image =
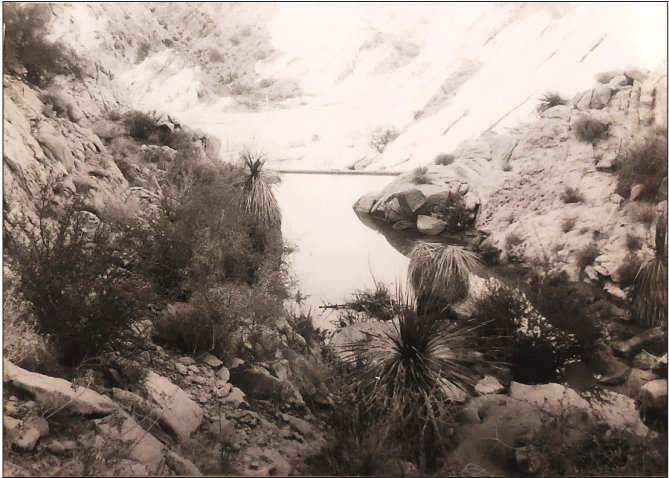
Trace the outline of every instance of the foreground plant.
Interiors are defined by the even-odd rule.
[[[656,228],[655,257],[645,262],[638,271],[634,280],[631,312],[634,319],[644,326],[649,327],[655,327],[667,323],[667,259],[665,245],[667,233],[667,219],[663,214],[658,221]]]
[[[370,334],[371,341],[353,343],[343,347],[349,365],[354,366],[353,381],[357,402],[377,423],[389,419],[391,423],[389,434],[402,443],[403,447],[411,459],[417,459],[424,470],[434,465],[437,453],[444,452],[448,445],[448,428],[453,425],[451,414],[451,402],[463,400],[474,383],[472,365],[482,360],[480,354],[472,350],[473,328],[463,326],[447,319],[434,309],[428,313],[417,313],[415,300],[399,292],[396,299],[396,319],[385,323],[379,328],[379,332]]]
[[[465,298],[469,291],[469,275],[480,267],[480,261],[477,255],[459,246],[417,241],[412,246],[408,255],[410,261],[408,272],[413,289],[420,301],[453,303]]]

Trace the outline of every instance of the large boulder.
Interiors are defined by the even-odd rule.
[[[367,214],[370,213],[376,202],[379,198],[379,192],[371,192],[365,194],[359,198],[353,206],[354,211],[357,213]]]
[[[69,174],[74,170],[74,158],[65,138],[59,133],[55,129],[52,125],[45,121],[40,121],[35,137],[42,147],[47,156],[51,155],[56,160],[62,163]]]
[[[165,423],[173,430],[180,440],[185,440],[189,438],[190,434],[198,428],[203,418],[203,411],[181,388],[174,384],[168,379],[150,371],[145,381],[145,386],[150,396],[162,409],[162,416]]]
[[[119,408],[117,404],[107,397],[87,388],[74,386],[66,380],[59,378],[51,377],[27,371],[15,365],[8,360],[4,358],[4,373],[3,382],[10,384],[33,394],[37,403],[45,407],[54,408],[62,407],[69,411],[85,415],[93,414],[100,415],[107,415],[115,411]]]
[[[246,366],[240,366],[230,371],[230,377],[229,382],[243,391],[245,395],[257,399],[268,399],[277,402],[288,402],[303,405],[304,403],[300,393],[292,384],[272,376],[254,370]]]

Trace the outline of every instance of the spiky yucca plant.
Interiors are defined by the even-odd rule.
[[[568,102],[559,93],[553,92],[547,92],[540,99],[535,111],[538,116],[545,111],[555,106],[564,105]]]
[[[276,225],[281,223],[281,212],[279,206],[272,189],[272,185],[279,180],[278,176],[273,172],[264,169],[266,159],[264,154],[251,152],[247,150],[241,153],[241,159],[243,163],[244,171],[243,181],[244,203],[246,211],[263,224],[268,225]]]
[[[633,295],[631,311],[634,319],[644,326],[653,327],[667,323],[667,259],[665,247],[665,242],[667,234],[667,218],[662,214],[656,225],[655,257],[645,262],[636,274],[633,286]]]
[[[347,345],[343,347],[349,362],[355,366],[353,377],[358,401],[364,409],[378,420],[391,420],[395,438],[404,441],[405,450],[414,458],[418,458],[425,469],[434,464],[435,453],[445,451],[447,440],[443,433],[445,425],[452,424],[450,399],[463,399],[474,382],[470,366],[482,360],[480,354],[472,350],[473,328],[460,325],[453,321],[445,320],[442,314],[432,312],[421,314],[417,313],[415,299],[399,291],[395,303],[396,319],[381,326],[378,333],[370,333],[371,340]]]
[[[469,291],[469,274],[480,267],[480,260],[476,254],[459,246],[417,241],[412,246],[408,255],[410,261],[408,271],[409,277],[415,293],[417,297],[432,303],[438,302],[453,303],[465,298]]]

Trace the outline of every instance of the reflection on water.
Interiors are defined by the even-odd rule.
[[[374,286],[374,280],[389,283],[392,291],[397,280],[405,284],[408,261],[381,233],[363,224],[351,207],[363,193],[383,189],[393,178],[378,176],[341,176],[285,174],[277,189],[277,196],[282,212],[282,231],[285,238],[298,248],[289,259],[291,267],[298,279],[300,292],[309,296],[305,304],[311,308],[317,325],[322,328],[331,328],[332,311],[317,308],[324,303],[339,303],[356,290]]]

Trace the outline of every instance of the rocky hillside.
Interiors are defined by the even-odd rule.
[[[595,73],[617,65],[633,64],[652,69],[666,54],[666,10],[662,5],[506,4],[341,5],[239,4],[142,4],[130,6],[82,5],[60,16],[59,38],[118,61],[125,58],[120,83],[128,88],[134,103],[144,109],[160,108],[178,119],[186,115],[223,141],[226,134],[234,150],[253,140],[272,150],[272,158],[286,168],[354,168],[406,170],[431,161],[436,155],[455,148],[463,139],[474,138],[489,130],[501,131],[531,117],[537,97],[551,89],[571,98]],[[380,153],[369,145],[375,129],[394,130],[400,135]],[[257,112],[244,118],[245,127],[231,135],[236,121],[230,114],[249,110]],[[279,123],[290,124],[291,134],[282,138]],[[290,107],[290,113],[274,114],[273,109]]]
[[[476,139],[464,141],[451,152],[438,157],[435,164],[403,174],[381,191],[368,194],[359,200],[353,209],[380,217],[401,229],[416,229],[428,235],[438,235],[451,226],[443,218],[449,216],[446,209],[460,202],[473,227],[484,233],[477,245],[484,251],[501,250],[500,262],[517,261],[548,265],[550,269],[565,270],[574,281],[584,273],[587,279],[601,284],[614,296],[622,298],[620,269],[629,254],[629,242],[639,242],[634,252],[641,261],[653,256],[655,224],[662,215],[666,215],[666,177],[659,189],[659,202],[638,202],[633,199],[641,193],[642,185],[634,186],[636,193],[626,200],[616,192],[617,176],[613,171],[622,160],[626,151],[657,133],[666,133],[667,123],[666,99],[667,87],[666,63],[662,63],[653,72],[633,70],[606,71],[597,76],[599,81],[593,88],[578,94],[570,101],[542,112],[539,119],[516,127],[505,134],[487,133]],[[601,137],[585,139],[579,136],[579,124],[585,120],[601,127]]]

